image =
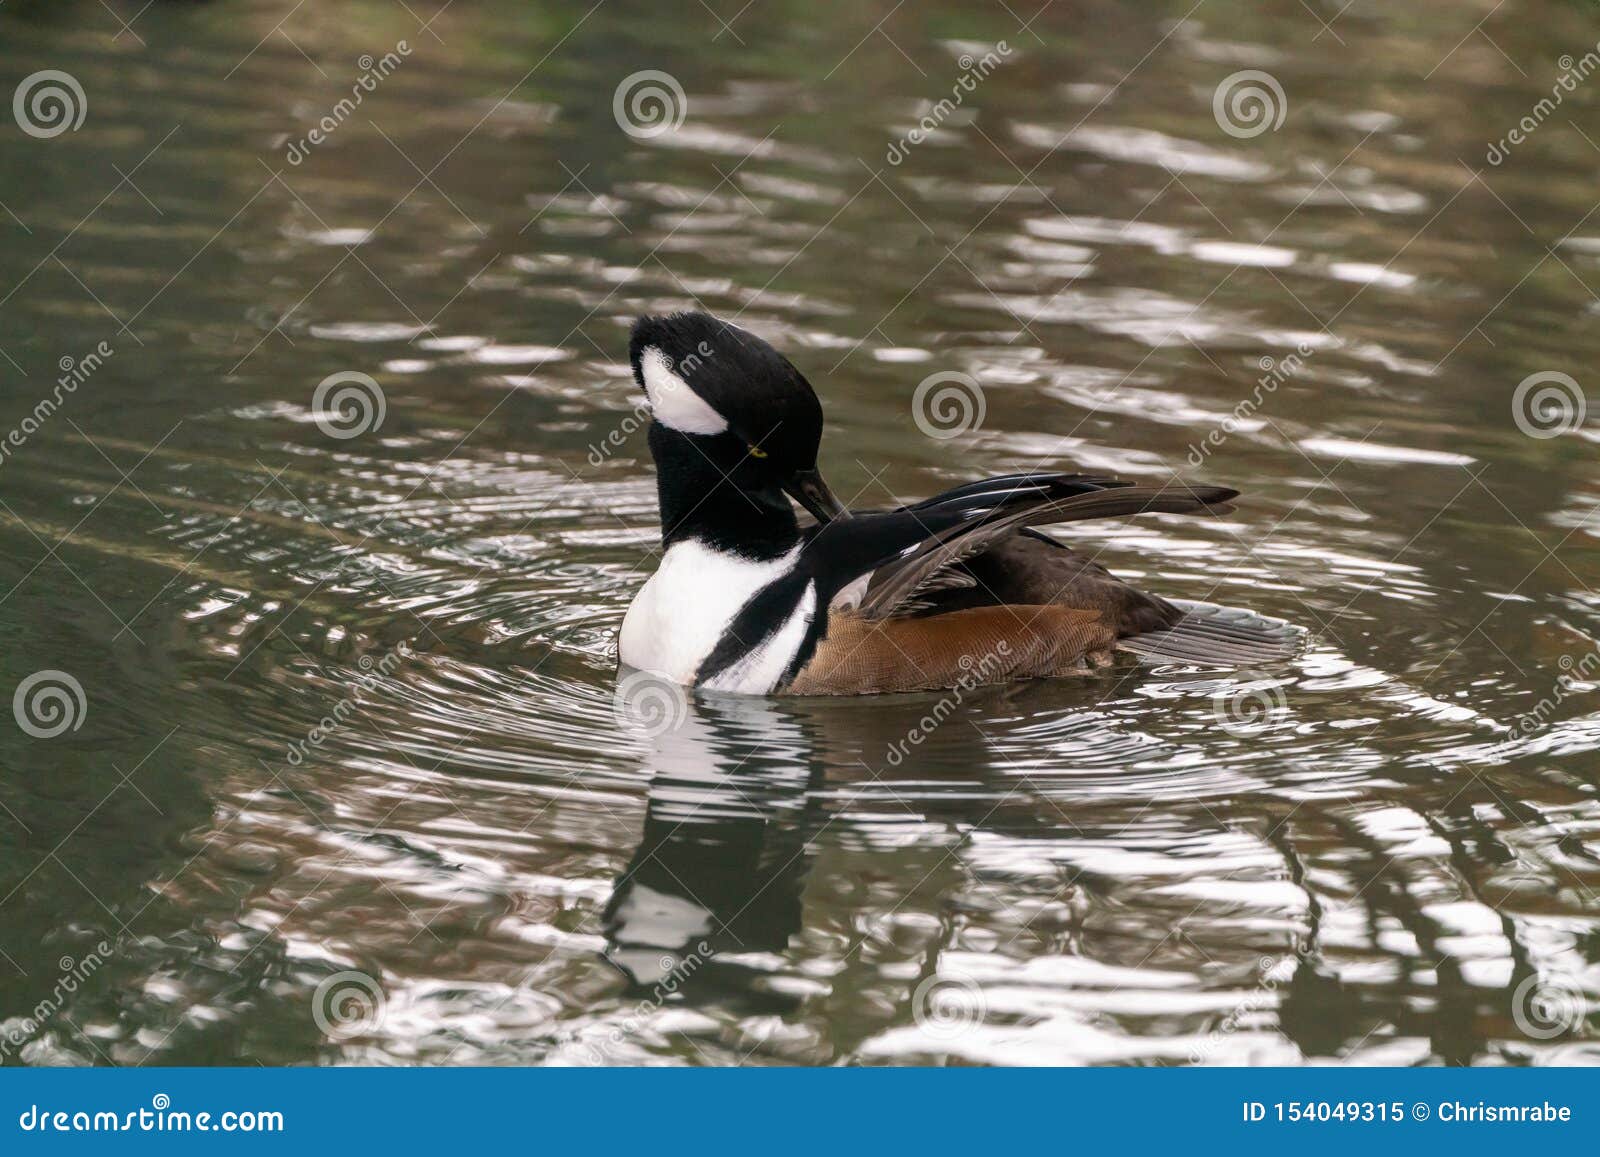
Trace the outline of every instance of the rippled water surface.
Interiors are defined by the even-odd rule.
[[[81,88],[82,124],[24,132],[5,100],[0,135],[0,693],[15,707],[0,727],[0,1056],[8,1063],[1574,1064],[1600,1060],[1600,594],[1600,434],[1577,408],[1600,363],[1600,95],[1583,62],[1600,35],[1592,7],[1549,0],[1455,3],[992,3],[628,3],[14,0],[0,9],[0,97],[52,68]],[[1229,483],[1248,496],[1228,521],[1156,516],[1062,532],[1152,591],[1253,607],[1313,632],[1305,657],[1278,671],[1143,668],[966,693],[833,702],[695,699],[662,732],[614,711],[614,640],[627,602],[657,561],[654,486],[624,359],[632,315],[698,303],[768,336],[817,383],[829,413],[823,466],[858,506],[884,506],[983,475],[1046,466]],[[912,418],[917,384],[946,371],[980,384],[982,420],[955,438],[928,437]],[[330,374],[367,374],[382,390],[381,422],[315,395]],[[663,72],[669,130],[630,121],[629,77]]]

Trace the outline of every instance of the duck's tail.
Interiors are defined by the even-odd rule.
[[[1137,655],[1141,662],[1152,665],[1169,664],[1246,667],[1278,663],[1294,658],[1303,650],[1308,632],[1292,624],[1241,609],[1184,600],[1166,600],[1186,613],[1172,625],[1117,641],[1117,649]]]

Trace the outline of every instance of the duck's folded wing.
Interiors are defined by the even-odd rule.
[[[809,573],[817,579],[821,596],[831,598],[839,589],[883,567],[900,565],[940,542],[975,532],[994,522],[1030,512],[1037,512],[1054,503],[1124,485],[1114,480],[1076,475],[1018,476],[968,486],[896,511],[847,514],[812,529],[802,556]]]
[[[923,521],[927,534],[875,568],[853,609],[866,620],[887,618],[914,608],[918,595],[952,585],[963,585],[960,571],[952,569],[1024,528],[1062,522],[1154,512],[1228,514],[1237,491],[1222,487],[1173,484],[1161,487],[1135,485],[1113,479],[1060,475],[1043,480],[1038,488],[1022,493],[1016,487],[991,491],[964,487],[897,513]],[[979,503],[979,515],[944,521],[945,511],[969,509]],[[980,506],[985,501],[999,505]]]

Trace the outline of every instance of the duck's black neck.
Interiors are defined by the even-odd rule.
[[[719,464],[718,448],[703,438],[691,442],[690,437],[656,423],[650,428],[650,445],[656,463],[663,546],[669,548],[676,542],[694,539],[723,551],[762,560],[778,557],[792,549],[800,540],[799,525],[787,496],[775,485],[750,485],[741,479],[736,457],[730,464]]]

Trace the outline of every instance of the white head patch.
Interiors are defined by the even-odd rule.
[[[666,354],[653,345],[643,352],[640,361],[645,390],[655,418],[666,426],[684,433],[699,435],[716,435],[728,430],[728,422],[695,392],[674,369]]]

